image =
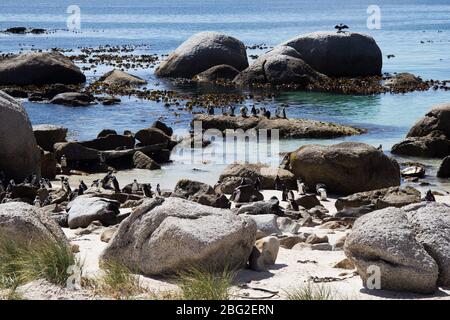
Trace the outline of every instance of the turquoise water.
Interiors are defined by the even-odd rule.
[[[67,7],[75,1],[42,1],[2,0],[0,4],[0,29],[15,26],[23,26],[56,30],[52,34],[19,36],[0,34],[0,51],[4,53],[34,48],[47,49],[54,47],[73,49],[103,45],[148,45],[139,52],[163,54],[170,52],[191,35],[199,31],[212,30],[223,32],[237,37],[247,45],[264,43],[270,46],[276,45],[300,34],[320,30],[333,30],[334,24],[342,22],[350,26],[351,30],[369,34],[375,38],[382,50],[384,58],[383,72],[411,72],[427,79],[450,80],[450,1],[375,1],[381,10],[381,30],[368,30],[366,24],[367,8],[373,1],[306,1],[302,0],[252,1],[237,0],[203,1],[197,0],[135,1],[95,1],[79,0],[75,2],[81,9],[81,32],[74,33],[66,30]],[[383,144],[385,151],[403,138],[410,127],[434,104],[450,101],[450,92],[431,91],[396,95],[386,94],[371,96],[348,96],[318,93],[289,92],[278,95],[271,104],[273,108],[280,103],[289,103],[288,116],[324,120],[360,126],[369,129],[368,134],[344,139],[364,142],[376,145]],[[186,130],[191,118],[189,113],[166,109],[160,103],[124,98],[121,105],[107,107],[100,105],[84,108],[73,108],[44,104],[24,102],[33,124],[48,123],[60,124],[68,127],[72,138],[87,139],[94,137],[101,128],[108,128],[137,130],[160,118],[182,132]],[[209,174],[190,171],[195,165],[180,165],[175,168],[170,165],[160,172],[151,175],[168,176],[194,175],[200,180],[211,182],[216,179],[220,168],[205,164],[204,168]],[[317,141],[291,140],[282,142],[281,151],[293,150],[305,142],[333,143],[343,139]],[[158,84],[163,88],[170,85],[153,77],[153,69],[131,71],[148,80],[151,86]],[[88,71],[87,75],[90,80],[94,79],[94,74]],[[396,58],[386,59],[387,54],[394,54]]]

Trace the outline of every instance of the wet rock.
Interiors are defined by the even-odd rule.
[[[210,68],[198,74],[194,78],[194,80],[200,82],[206,82],[231,81],[239,74],[239,70],[233,67],[228,65],[222,64],[223,65],[218,65]]]
[[[33,126],[33,130],[38,146],[47,151],[52,152],[54,144],[60,142],[65,142],[66,140],[68,129],[64,127],[55,125],[45,124]]]
[[[214,208],[177,198],[159,199],[149,200],[135,210],[131,216],[122,222],[114,238],[110,241],[101,258],[104,261],[116,261],[136,270],[140,273],[147,275],[172,274],[189,268],[207,266],[216,270],[241,268],[246,264],[255,240],[256,228],[252,221],[235,215],[230,210]]]
[[[396,89],[409,88],[414,88],[418,86],[423,82],[421,78],[414,75],[410,73],[399,73],[393,77],[387,80],[386,79],[385,85]]]
[[[166,135],[170,137],[173,133],[173,129],[172,128],[168,126],[164,123],[158,120],[152,124],[152,127],[160,130],[166,134]]]
[[[201,121],[203,129],[217,129],[221,131],[228,129],[239,129],[246,130],[253,129],[260,130],[264,129],[268,130],[277,129],[280,138],[329,138],[362,134],[366,130],[343,125],[320,121],[303,119],[288,119],[276,118],[268,119],[264,117],[250,117],[244,118],[240,116],[214,115],[205,115],[201,114],[195,116],[191,124],[191,128],[196,121]],[[251,137],[252,131],[246,133]]]
[[[341,197],[336,200],[335,205],[338,211],[344,210],[346,208],[357,208],[365,206],[370,206],[372,211],[390,207],[402,207],[414,203],[421,202],[421,192],[414,188],[409,186],[403,186],[401,187],[393,187],[370,191],[352,194],[346,197]]]
[[[64,155],[66,156],[67,160],[72,161],[99,161],[99,155],[98,151],[84,146],[77,142],[63,142],[61,143],[56,143],[54,146],[55,153],[58,160]]]
[[[412,177],[423,178],[425,175],[425,168],[422,166],[410,166],[401,170],[401,173],[402,177],[408,178]]]
[[[253,185],[258,177],[261,182],[261,189],[275,189],[275,180],[278,175],[282,182],[282,183],[286,184],[287,187],[292,189],[296,187],[296,182],[293,174],[287,170],[272,166],[261,164],[243,164],[235,163],[227,166],[221,174],[219,178],[220,181],[226,183],[229,178],[236,178],[234,177],[250,179]]]
[[[157,170],[161,169],[161,166],[152,159],[143,153],[139,151],[138,151],[134,153],[133,158],[134,167],[140,169]]]
[[[90,195],[84,195],[76,198],[67,205],[68,215],[68,224],[71,229],[88,227],[92,222],[97,220],[106,226],[117,224],[117,217],[119,214],[119,202],[103,198],[93,197]]]
[[[335,77],[354,77],[377,76],[381,75],[382,63],[382,54],[380,49],[374,39],[370,36],[357,33],[349,32],[335,33],[337,32],[316,32],[299,36],[280,45],[294,48],[301,56],[303,60],[315,70],[328,76]]]
[[[40,210],[33,206],[22,202],[12,202],[10,203],[0,204],[0,233],[3,238],[18,243],[26,242],[27,244],[34,243],[38,243],[41,241],[53,241],[62,244],[68,244],[67,239],[59,226],[50,218]]]
[[[28,176],[35,173],[40,175],[40,154],[28,115],[22,105],[13,98],[0,91],[0,171],[3,171],[7,179],[16,179],[21,182]]]
[[[112,129],[104,129],[102,130],[98,133],[97,138],[103,138],[109,135],[118,135],[117,131]]]
[[[143,79],[120,70],[116,69],[114,69],[100,77],[99,81],[100,81],[110,86],[131,86],[129,87],[135,86],[144,85],[148,82]]]
[[[21,34],[25,34],[27,29],[25,28],[27,27],[12,27],[5,30],[6,33]]]
[[[135,138],[139,141],[140,141],[140,145],[145,146],[159,144],[167,144],[171,141],[170,137],[161,130],[156,128],[148,128],[140,130],[135,134]]]
[[[134,137],[126,135],[119,135],[109,134],[109,135],[88,141],[82,141],[78,143],[87,148],[103,151],[122,149],[133,149],[135,145],[135,141]]]
[[[437,176],[441,178],[449,178],[450,176],[450,156],[447,156],[447,157],[443,159],[442,163],[441,163],[437,173]]]
[[[190,78],[212,67],[223,64],[227,64],[239,70],[245,69],[248,65],[246,50],[244,45],[241,41],[229,36],[215,32],[200,32],[191,37],[170,54],[168,58],[159,65],[155,71],[155,74],[160,77],[177,77]]]
[[[83,83],[87,80],[80,69],[69,59],[60,53],[55,51],[49,52],[33,52],[21,54],[5,58],[0,61],[0,85],[37,85],[58,83],[65,84],[76,84]]]
[[[327,77],[311,68],[302,58],[300,54],[291,47],[281,46],[275,48],[259,57],[253,64],[239,74],[233,81],[239,85],[264,84],[270,84],[274,85],[283,84],[298,84],[304,87],[317,82],[324,81]]]
[[[296,177],[301,178],[309,188],[315,189],[316,183],[324,183],[327,187],[327,191],[342,194],[349,194],[400,185],[400,169],[398,163],[394,160],[388,157],[381,151],[369,145],[363,143],[349,142],[345,142],[330,146],[314,145],[308,145],[301,147],[290,155],[290,168]]]
[[[433,106],[429,112],[412,127],[407,135],[406,139],[397,144],[392,147],[392,153],[410,156],[433,157],[444,157],[450,155],[450,104],[441,104]]]
[[[94,100],[93,97],[88,94],[76,92],[67,92],[65,93],[61,93],[57,95],[50,100],[50,103],[55,104],[69,106],[77,107],[78,106],[88,106],[92,104]]]

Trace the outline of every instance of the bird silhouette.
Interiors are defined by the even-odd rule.
[[[340,24],[335,26],[334,28],[338,30],[337,32],[340,33],[345,31],[342,30],[346,29],[350,29],[349,28],[348,26],[341,23]]]

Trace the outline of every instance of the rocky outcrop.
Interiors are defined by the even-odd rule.
[[[139,151],[138,151],[134,153],[133,158],[134,167],[139,169],[156,170],[161,169],[161,166],[152,159],[143,153]]]
[[[91,95],[83,93],[75,92],[64,92],[66,93],[62,93],[58,94],[51,99],[50,102],[52,104],[62,105],[75,107],[82,106],[88,106],[94,103],[94,99]]]
[[[401,208],[387,208],[372,212],[356,220],[352,231],[347,237],[344,248],[347,257],[351,259],[363,281],[364,286],[368,285],[367,281],[373,271],[373,266],[380,268],[381,289],[416,292],[421,293],[432,293],[440,286],[448,286],[450,281],[450,244],[448,238],[448,231],[450,227],[450,209],[449,205],[433,202],[423,202],[419,204],[414,204]]]
[[[240,183],[236,178],[240,178],[240,182],[244,177],[253,185],[258,177],[261,183],[261,189],[275,189],[275,180],[277,176],[280,178],[281,182],[285,184],[289,188],[295,188],[296,182],[294,175],[287,170],[272,166],[261,164],[246,164],[234,163],[236,164],[231,164],[224,169],[219,178],[220,182],[227,183],[228,179],[233,179],[232,181],[236,183],[235,189]],[[229,184],[227,189],[232,188]]]
[[[38,146],[45,150],[50,152],[53,151],[53,147],[55,143],[61,142],[65,142],[68,130],[67,128],[61,126],[46,124],[39,125],[33,126],[33,130]]]
[[[209,185],[201,182],[184,179],[178,181],[170,197],[177,197],[200,203],[201,204],[210,206],[214,207],[228,209],[232,205],[226,196],[222,194],[215,192],[213,188]]]
[[[290,155],[290,170],[297,178],[301,178],[308,187],[314,190],[317,183],[323,183],[327,186],[327,191],[339,194],[351,194],[359,192],[373,190],[400,185],[400,167],[396,161],[388,157],[381,151],[369,145],[363,143],[349,142],[345,142],[330,146],[314,145],[308,145],[301,147]]]
[[[116,261],[144,275],[152,275],[171,274],[194,267],[217,270],[223,269],[233,269],[245,266],[250,255],[255,240],[256,230],[255,223],[250,220],[237,216],[228,210],[209,207],[179,198],[160,198],[148,200],[134,211],[130,216],[121,223],[117,232],[102,255],[102,261]]]
[[[140,130],[135,134],[135,138],[139,141],[141,146],[145,146],[157,144],[167,144],[171,141],[170,136],[169,136],[161,130],[157,128],[151,127],[152,128],[148,128]]]
[[[58,83],[65,84],[77,84],[85,82],[86,78],[78,67],[69,59],[60,53],[55,51],[49,52],[33,52],[21,54],[4,58],[0,60],[0,85],[33,85],[54,84]]]
[[[194,80],[200,82],[210,82],[229,81],[233,80],[239,73],[239,70],[231,66],[222,64],[223,65],[218,65],[210,68],[198,74],[194,78]]]
[[[353,77],[376,76],[381,75],[382,65],[382,54],[380,49],[374,39],[370,36],[357,33],[349,32],[336,33],[334,32],[316,32],[299,36],[280,45],[294,48],[301,56],[304,61],[317,71],[331,77]]]
[[[93,149],[85,147],[77,142],[64,142],[60,143],[56,143],[54,146],[54,150],[58,160],[64,155],[66,156],[67,160],[72,161],[99,161],[99,152]]]
[[[49,217],[40,210],[33,206],[22,202],[12,202],[10,203],[0,204],[0,234],[3,239],[9,240],[18,243],[26,242],[26,244],[53,241],[62,244],[68,244],[67,239],[59,226]]]
[[[397,144],[392,147],[392,153],[410,156],[431,157],[441,158],[450,155],[450,104],[441,104],[432,107],[430,111],[412,127],[407,135],[406,139]]]
[[[129,135],[125,135],[109,134],[109,135],[91,140],[78,142],[84,147],[102,151],[113,150],[118,150],[133,149],[135,145],[135,141],[134,137]]]
[[[76,198],[67,205],[68,215],[68,224],[71,229],[88,227],[93,221],[99,221],[106,226],[113,225],[119,222],[117,218],[119,214],[119,209],[120,203],[116,201],[104,198],[94,197],[90,195],[84,195]]]
[[[239,70],[245,69],[248,65],[246,50],[244,44],[240,41],[227,35],[215,32],[201,32],[192,36],[182,44],[173,52],[169,55],[167,59],[160,64],[155,71],[155,74],[160,77],[175,77],[190,78],[212,67],[224,64],[229,65]]]
[[[346,208],[356,208],[364,206],[371,206],[372,210],[377,210],[389,207],[402,207],[413,203],[417,203],[421,201],[421,192],[412,187],[407,186],[405,187],[393,187],[370,191],[352,194],[346,197],[337,198],[335,205],[338,211],[340,211]]]
[[[259,130],[264,129],[270,130],[277,129],[279,133],[279,138],[329,138],[361,134],[366,131],[361,129],[343,125],[320,121],[303,119],[286,119],[278,118],[268,119],[264,117],[248,117],[220,115],[216,116],[208,115],[196,115],[191,124],[193,127],[195,121],[201,121],[203,129],[217,129],[221,131],[228,129],[240,129],[244,130],[255,129]]]
[[[143,79],[120,70],[116,69],[113,70],[109,72],[108,72],[99,78],[99,81],[110,86],[120,86],[122,87],[126,86],[131,87],[135,86],[144,85],[148,82]]]
[[[314,83],[326,80],[326,76],[316,71],[312,68],[303,60],[301,55],[293,48],[285,46],[279,46],[266,53],[261,56],[250,66],[239,74],[233,81],[235,83],[239,85],[266,84],[278,85],[279,84],[296,84],[304,87]]]
[[[271,199],[267,201],[259,201],[246,205],[244,205],[235,210],[237,214],[258,215],[267,215],[267,214],[280,216],[284,215],[284,211],[280,206],[278,199]]]
[[[7,179],[17,179],[19,182],[34,173],[40,174],[40,154],[28,115],[22,105],[13,98],[0,91],[0,171],[3,171]]]
[[[272,237],[267,237],[257,240],[253,249],[251,255],[249,259],[249,265],[250,269],[260,272],[267,271],[269,267],[275,264],[279,249],[280,245],[280,242],[277,237],[270,236]]]

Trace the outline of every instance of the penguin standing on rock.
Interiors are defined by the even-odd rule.
[[[320,198],[321,201],[326,201],[327,199],[327,195],[326,188],[325,184],[320,183],[316,185],[316,190],[317,194]]]
[[[116,193],[120,193],[121,191],[119,183],[116,177],[115,176],[111,176],[113,177],[111,178],[115,192]]]

